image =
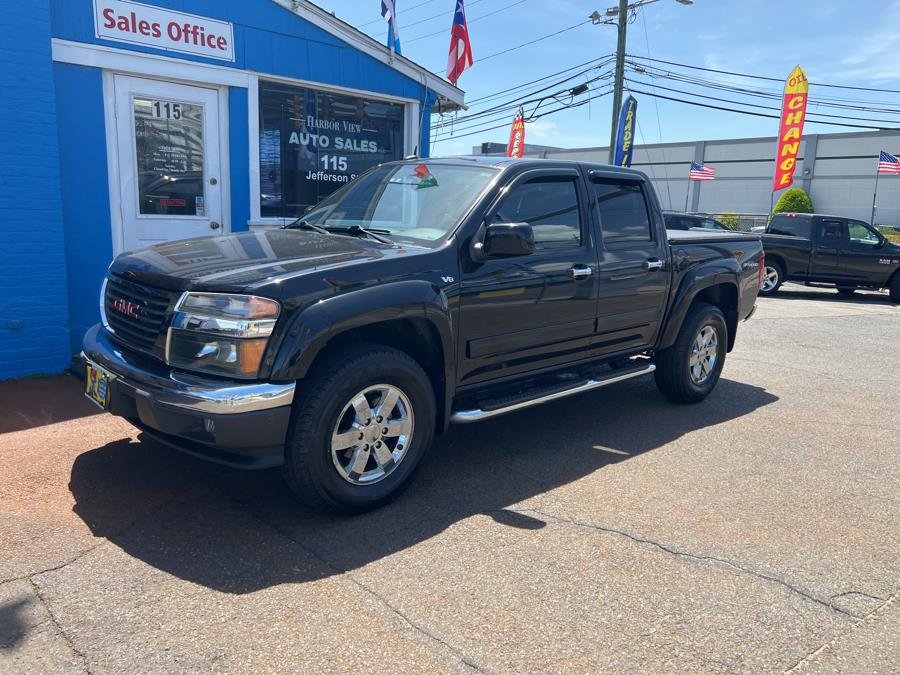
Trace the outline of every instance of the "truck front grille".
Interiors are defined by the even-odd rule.
[[[112,276],[108,277],[104,301],[104,308],[107,323],[117,341],[126,347],[164,357],[165,332],[170,319],[170,312],[179,293],[150,287]]]

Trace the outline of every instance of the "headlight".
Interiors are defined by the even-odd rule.
[[[280,304],[270,299],[247,295],[187,292],[182,295],[176,306],[167,342],[166,354],[169,365],[240,378],[256,378],[269,339],[280,313]]]

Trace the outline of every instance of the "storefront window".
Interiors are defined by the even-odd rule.
[[[146,214],[205,216],[203,181],[203,106],[171,100],[150,99],[135,97],[133,103],[139,194],[139,213]]]
[[[269,82],[259,82],[260,126],[260,211],[262,217],[296,217],[359,174],[377,164],[403,158],[404,105],[396,104]]]

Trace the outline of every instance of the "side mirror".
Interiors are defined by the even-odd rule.
[[[482,241],[474,246],[477,257],[481,259],[515,257],[533,254],[535,250],[534,232],[532,226],[526,222],[516,223],[494,223],[488,224],[484,227]]]

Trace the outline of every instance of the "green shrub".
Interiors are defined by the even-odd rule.
[[[738,230],[740,227],[740,218],[738,214],[729,210],[718,215],[717,220],[726,226],[733,230]]]
[[[807,193],[801,188],[790,188],[783,193],[776,204],[773,210],[773,214],[778,213],[813,213],[814,211],[812,202]]]

